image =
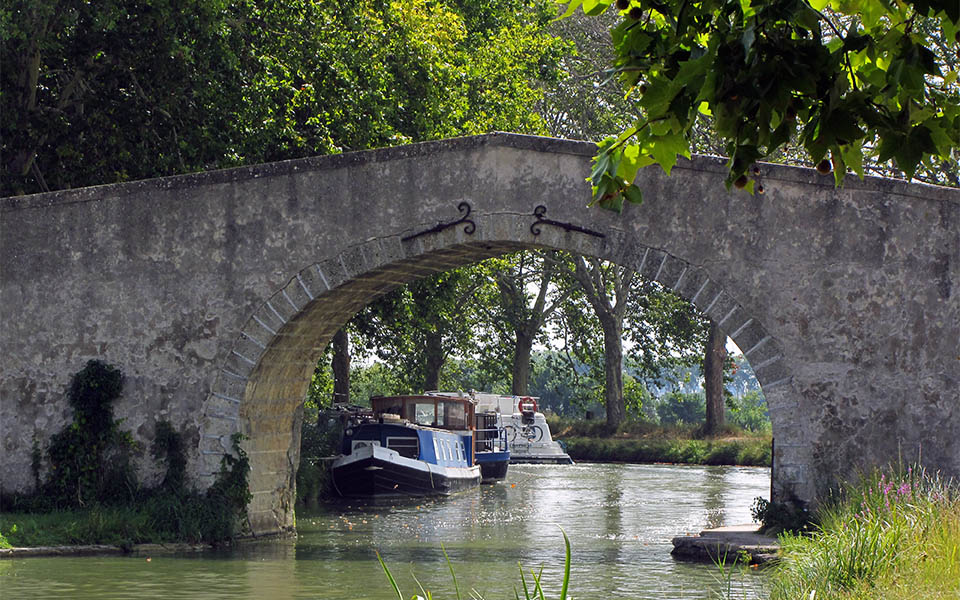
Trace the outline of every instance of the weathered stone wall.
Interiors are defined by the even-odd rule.
[[[64,391],[69,377],[93,357],[118,365],[129,377],[116,413],[148,445],[157,419],[169,419],[185,431],[192,449],[190,474],[207,484],[234,431],[244,431],[253,467],[251,516],[257,531],[289,527],[292,522],[292,481],[299,450],[299,410],[317,357],[339,325],[378,294],[420,276],[522,247],[541,246],[588,254],[632,266],[685,296],[718,322],[747,355],[767,396],[776,442],[774,488],[779,497],[807,500],[859,467],[922,455],[923,463],[960,477],[960,194],[953,190],[873,179],[851,180],[840,190],[811,170],[760,165],[764,195],[724,191],[722,163],[705,157],[682,163],[668,179],[656,168],[639,175],[646,202],[619,215],[586,208],[590,144],[499,134],[354,154],[2,200],[0,228],[0,486],[4,491],[29,489],[31,439],[45,440],[68,420]],[[539,236],[531,232],[536,205],[545,205],[547,218],[588,228],[603,238],[542,223]],[[462,217],[458,204],[471,206],[472,235],[461,225],[412,239],[404,237]]]

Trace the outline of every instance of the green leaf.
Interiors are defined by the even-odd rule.
[[[589,16],[597,16],[603,13],[609,6],[612,0],[583,0],[582,5],[584,13]]]
[[[375,551],[378,560],[383,570],[395,592],[397,594],[398,600],[404,600],[402,595],[395,580],[386,565],[378,551]]]
[[[865,175],[863,165],[863,152],[861,146],[857,145],[841,145],[840,150],[843,160],[848,168],[858,175],[862,181]]]
[[[560,600],[567,600],[568,583],[570,578],[571,556],[571,547],[569,539],[565,531],[561,528],[565,544],[565,556],[564,573],[561,592],[560,596]]]
[[[663,169],[668,176],[676,163],[678,154],[689,157],[689,144],[685,137],[680,133],[653,138],[650,152],[654,159]]]
[[[643,197],[642,192],[639,187],[634,184],[630,184],[624,191],[624,194],[628,202],[639,205],[643,203]]]
[[[906,174],[908,178],[912,178],[925,153],[934,153],[936,149],[929,129],[922,124],[913,128],[902,144],[893,152],[898,167]]]
[[[629,184],[633,181],[640,167],[640,146],[636,144],[631,144],[621,147],[619,164],[615,175]]]
[[[839,147],[833,147],[831,154],[831,162],[833,166],[833,173],[836,187],[841,187],[845,177],[847,170],[843,154]]]
[[[573,15],[578,7],[583,4],[584,0],[569,0],[569,2],[566,0],[558,0],[558,4],[567,4],[567,8],[556,20],[564,19]]]

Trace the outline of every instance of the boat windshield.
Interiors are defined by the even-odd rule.
[[[409,422],[422,425],[457,430],[465,430],[469,428],[468,424],[472,418],[472,405],[468,399],[421,396],[401,397],[377,397],[371,399],[373,409],[376,416],[381,416],[385,414],[393,414],[398,415]]]

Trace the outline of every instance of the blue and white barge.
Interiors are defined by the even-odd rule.
[[[351,420],[345,428],[340,456],[330,466],[335,492],[346,497],[415,496],[447,495],[477,486],[481,479],[481,471],[475,460],[474,431],[474,403],[468,398],[411,395],[371,398],[372,414]]]

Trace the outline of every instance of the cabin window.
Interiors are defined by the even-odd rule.
[[[386,447],[396,451],[402,456],[415,459],[419,457],[419,442],[417,437],[386,437]]]
[[[436,417],[436,410],[434,402],[428,403],[410,403],[406,405],[408,412],[406,418],[411,422],[423,425],[434,425]]]
[[[451,429],[467,429],[465,408],[464,404],[457,402],[459,403],[445,403],[444,426]]]
[[[463,461],[464,459],[464,451],[463,444],[458,442],[457,445],[457,460],[459,461]]]

